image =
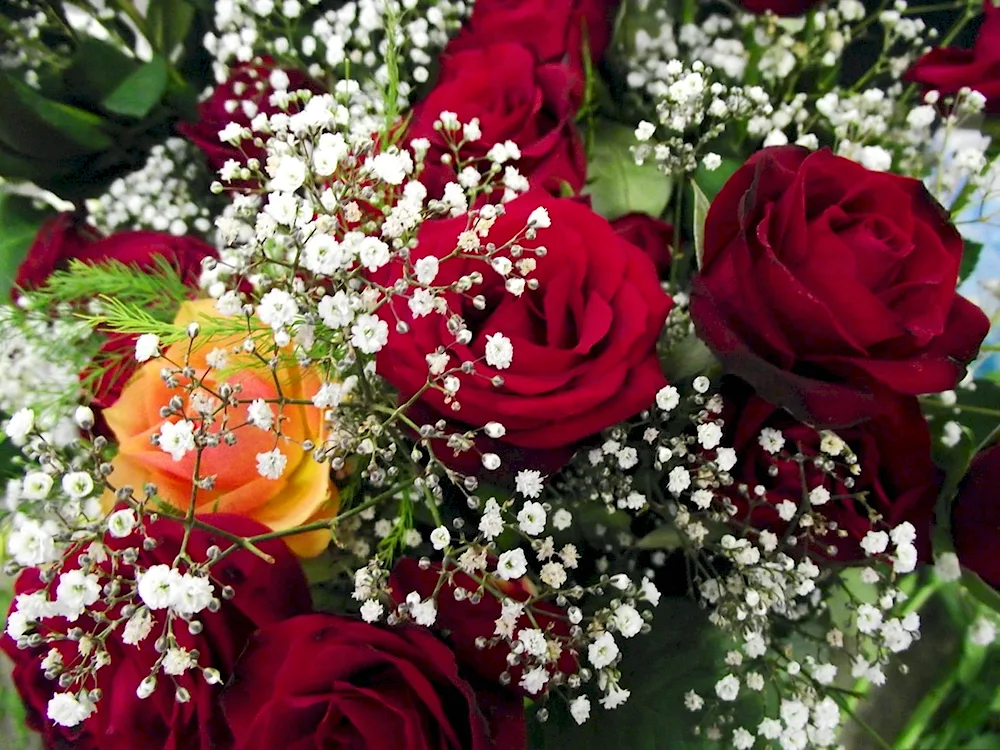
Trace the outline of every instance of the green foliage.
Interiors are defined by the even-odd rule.
[[[54,272],[43,286],[32,294],[35,307],[46,308],[61,303],[76,304],[100,297],[113,297],[115,302],[134,305],[144,309],[144,313],[164,322],[171,322],[180,304],[190,297],[191,291],[183,282],[176,269],[164,258],[156,256],[153,269],[143,271],[113,259],[97,264],[87,264],[73,259],[67,270]]]
[[[149,40],[153,47],[162,54],[168,56],[186,38],[195,18],[195,8],[193,4],[183,0],[151,0],[146,13],[146,29]]]
[[[707,694],[718,677],[718,653],[711,639],[713,630],[703,611],[688,599],[664,598],[659,604],[651,633],[619,643],[624,655],[621,667],[623,687],[632,691],[631,697],[622,707],[609,711],[595,704],[589,721],[579,727],[569,715],[565,703],[560,696],[554,695],[549,700],[550,717],[544,724],[529,718],[530,746],[534,750],[568,750],[578,748],[627,748],[631,750],[679,750],[704,746],[692,735],[693,715],[684,708],[683,696],[690,689]]]
[[[18,269],[33,241],[41,224],[52,211],[36,207],[34,201],[22,196],[0,193],[0,298],[6,298],[13,284]]]
[[[983,247],[982,243],[966,239],[964,241],[964,249],[959,272],[959,282],[963,281],[969,277],[974,271],[977,264]]]
[[[197,95],[178,75],[171,73],[167,58],[158,54],[145,63],[127,55],[112,44],[91,38],[78,43],[62,66],[41,76],[36,90],[8,75],[0,76],[0,94],[5,104],[0,110],[0,174],[10,179],[29,180],[67,199],[77,201],[101,193],[113,179],[141,165],[150,147],[168,135],[176,118],[193,111]]]
[[[594,210],[611,220],[631,212],[639,212],[658,217],[663,213],[671,196],[672,186],[670,178],[660,172],[654,163],[647,163],[640,166],[635,163],[630,148],[636,144],[633,128],[609,121],[599,121],[594,128],[593,150],[588,168],[590,180],[584,191],[591,196]]]
[[[132,73],[101,102],[103,108],[116,114],[138,118],[145,117],[158,103],[166,90],[168,79],[168,63],[163,57],[155,56]]]

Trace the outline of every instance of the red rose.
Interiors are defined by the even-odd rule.
[[[411,750],[520,750],[526,744],[521,700],[477,692],[460,676],[455,657],[448,648],[425,629],[409,626],[386,629],[333,615],[321,614],[297,617],[260,630],[238,664],[236,677],[223,698],[224,711],[236,739],[235,750],[307,750],[323,747]],[[486,711],[496,726],[492,737]]]
[[[15,287],[27,290],[41,286],[55,271],[66,270],[73,259],[90,265],[114,260],[144,270],[153,270],[158,257],[168,261],[175,269],[187,285],[197,287],[203,259],[216,256],[215,248],[196,238],[144,230],[120,232],[104,238],[96,228],[87,224],[82,216],[71,213],[62,213],[44,222],[16,275]]]
[[[183,282],[193,290],[197,289],[203,259],[217,256],[213,247],[197,238],[150,231],[127,231],[104,237],[80,216],[72,213],[61,213],[43,224],[17,273],[16,288],[27,290],[43,285],[53,272],[67,269],[71,260],[92,264],[116,261],[147,271],[155,268],[159,259],[166,260],[177,272]],[[129,334],[110,333],[96,358],[100,374],[91,385],[94,406],[106,408],[113,404],[137,365],[132,355],[136,336]],[[103,424],[98,424],[98,432],[103,431]]]
[[[482,134],[479,139],[462,147],[463,158],[484,158],[493,144],[513,141],[520,148],[521,158],[514,162],[523,176],[533,185],[558,194],[565,182],[576,192],[583,187],[586,170],[586,159],[582,143],[572,124],[577,109],[571,96],[574,84],[569,68],[558,64],[538,64],[526,46],[512,43],[500,43],[465,51],[444,59],[438,81],[426,98],[414,108],[407,135],[410,139],[427,138],[431,144],[421,179],[432,196],[441,196],[445,183],[457,180],[454,164],[441,164],[441,156],[451,153],[441,132],[433,127],[443,111],[455,112],[462,123],[478,118]]]
[[[479,590],[479,584],[468,575],[454,568],[440,589],[441,565],[436,563],[423,570],[413,558],[403,558],[395,565],[390,578],[391,593],[397,604],[402,604],[409,592],[417,592],[423,600],[434,597],[437,605],[436,627],[447,632],[447,640],[463,667],[476,672],[491,684],[499,684],[501,673],[509,674],[508,688],[522,696],[531,696],[519,684],[524,664],[508,665],[507,658],[510,652],[509,644],[501,641],[486,648],[477,648],[476,641],[479,637],[488,640],[495,638],[496,621],[501,617],[502,607],[499,598],[486,591],[477,603],[473,603],[467,596],[458,601],[453,594],[460,587],[470,594]],[[523,628],[536,628],[567,641],[570,635],[569,623],[564,611],[549,602],[535,602],[530,606],[531,618],[527,610],[517,622],[514,637]],[[522,580],[503,582],[503,595],[517,602],[527,602],[533,595]],[[563,675],[575,674],[579,670],[578,655],[564,648],[556,665]]]
[[[989,328],[989,321],[980,309],[954,292],[964,243],[944,212],[918,180],[868,170],[827,150],[812,153],[801,147],[770,147],[757,153],[731,177],[711,204],[706,223],[702,267],[692,284],[691,314],[698,333],[727,369],[751,383],[762,397],[793,412],[798,418],[818,426],[846,426],[878,411],[880,393],[893,392],[910,395],[950,389],[959,380]]]
[[[483,47],[488,44],[514,42],[528,47],[539,62],[568,62],[577,70],[582,70],[582,55],[585,41],[593,61],[601,59],[610,41],[612,28],[618,5],[617,0],[476,0],[472,14],[460,33],[448,44],[446,54]]]
[[[1000,589],[1000,556],[997,552],[1000,547],[1000,460],[1000,443],[986,449],[975,457],[959,489],[952,515],[952,525],[955,548],[962,565],[978,574],[982,579],[994,587]]]
[[[988,0],[984,3],[985,20],[980,28],[972,51],[950,47],[940,47],[933,49],[918,60],[907,72],[906,79],[946,95],[955,95],[965,86],[986,96],[986,110],[992,113],[1000,113],[1000,8],[996,7]]]
[[[766,488],[764,503],[755,507],[748,518],[751,526],[783,534],[789,525],[780,518],[775,507],[784,501],[802,505],[803,483],[809,490],[822,485],[832,498],[816,509],[838,529],[819,537],[824,548],[811,550],[820,556],[846,560],[863,559],[860,541],[873,528],[868,509],[880,515],[885,525],[892,528],[907,520],[917,531],[916,547],[921,561],[930,557],[930,534],[939,479],[932,461],[929,430],[915,397],[888,397],[880,414],[860,425],[835,432],[857,458],[860,471],[850,488],[841,480],[849,472],[843,465],[836,471],[837,480],[808,460],[801,466],[789,456],[799,450],[808,457],[820,456],[821,434],[759,397],[739,381],[728,380],[723,391],[726,400],[725,419],[728,436],[724,443],[733,447],[739,460],[731,472],[736,484],[743,483],[752,491],[758,484]],[[779,430],[785,441],[782,450],[772,454],[758,441],[764,428]],[[738,509],[736,521],[747,520],[747,499],[734,490],[729,495]],[[867,506],[853,498],[864,493]],[[843,464],[846,451],[837,460]]]
[[[321,94],[323,90],[319,83],[298,70],[280,68],[270,58],[258,58],[255,62],[239,65],[231,71],[229,79],[215,88],[210,97],[199,104],[197,123],[179,123],[176,130],[203,152],[211,169],[217,172],[229,159],[244,163],[247,158],[256,158],[263,162],[266,155],[265,149],[254,145],[250,140],[244,141],[240,149],[219,140],[219,132],[232,122],[248,128],[253,117],[259,113],[272,115],[282,111],[270,103],[270,97],[276,90],[273,83],[275,77],[286,77],[288,82],[284,90],[291,92],[306,90]]]
[[[660,278],[665,278],[669,275],[674,237],[672,225],[645,213],[629,213],[612,221],[611,226],[620,237],[643,250],[653,260]]]
[[[779,16],[797,16],[805,14],[814,6],[818,4],[819,0],[738,0],[739,4],[750,13],[762,14],[769,11]]]
[[[50,646],[21,649],[5,634],[0,646],[15,662],[13,678],[26,708],[28,726],[42,733],[48,747],[84,750],[218,750],[231,746],[230,734],[218,705],[222,685],[210,686],[197,669],[176,677],[158,676],[159,687],[146,700],[137,700],[136,691],[159,657],[154,645],[164,630],[164,610],[153,611],[153,630],[137,645],[125,645],[120,625],[105,642],[111,661],[97,673],[97,685],[103,692],[96,711],[78,727],[66,728],[47,720],[47,703],[57,690],[57,682],[46,678],[40,665]],[[228,584],[236,590],[235,598],[223,601],[218,613],[205,610],[195,616],[203,629],[195,636],[175,619],[172,632],[182,648],[199,650],[199,665],[217,669],[225,682],[233,673],[236,660],[255,629],[310,610],[309,592],[298,563],[279,539],[257,545],[276,560],[271,566],[248,551],[238,551],[210,568],[217,591]],[[171,565],[180,548],[184,527],[175,521],[163,520],[147,525],[147,535],[159,543],[152,551],[145,550],[138,532],[124,539],[104,538],[108,550],[139,548],[138,564],[143,570],[158,564]],[[230,533],[246,537],[266,532],[266,528],[240,516],[208,515],[202,520]],[[64,632],[76,626],[89,633],[107,629],[86,615],[73,622],[54,617],[44,618],[42,632]],[[227,541],[195,528],[186,549],[193,560],[206,560],[209,545],[226,547]],[[17,579],[16,594],[29,594],[47,588],[52,601],[59,578],[45,587],[35,569],[28,569]],[[79,662],[76,645],[72,640],[53,643],[68,667]],[[104,611],[111,619],[121,616],[122,603],[105,610],[100,600],[90,611]],[[110,561],[98,564],[102,585],[113,577]],[[185,687],[192,697],[186,704],[175,701],[175,687]],[[133,573],[118,557],[116,572],[128,580]],[[62,571],[80,568],[79,556],[71,556]]]
[[[501,443],[484,439],[483,448],[501,455],[507,471],[520,467],[554,471],[566,462],[578,442],[647,408],[665,382],[654,347],[672,302],[660,287],[652,262],[642,251],[618,237],[606,220],[576,201],[531,192],[503,206],[504,210],[482,242],[502,247],[517,236],[520,247],[546,247],[542,258],[526,249],[521,257],[537,259],[537,268],[528,275],[539,283],[536,290],[526,285],[520,297],[505,291],[505,278],[478,258],[454,257],[442,262],[434,286],[446,286],[473,272],[484,275],[474,293],[486,297],[485,310],[476,310],[471,294],[444,293],[450,312],[461,315],[473,338],[467,345],[457,344],[442,314],[414,317],[405,298],[397,296],[378,313],[389,323],[388,343],[378,354],[378,370],[398,391],[404,403],[427,382],[428,356],[441,347],[448,347],[450,369],[479,359],[472,374],[458,372],[460,410],[454,410],[440,388],[426,390],[419,402],[424,412],[413,417],[431,423],[443,417],[462,431],[498,421],[507,429]],[[465,217],[423,223],[411,259],[450,256],[467,224]],[[483,361],[487,336],[500,332],[512,341],[512,364],[503,370],[489,366]],[[538,229],[536,241],[523,239],[529,215],[540,207],[548,211],[551,227]],[[383,285],[392,286],[405,271],[401,262],[384,268]],[[453,461],[452,451],[441,446],[437,457]],[[397,318],[409,324],[407,334],[395,331]],[[490,379],[502,376],[504,385],[496,387]],[[462,454],[478,466],[477,456]],[[521,278],[515,267],[508,277]]]

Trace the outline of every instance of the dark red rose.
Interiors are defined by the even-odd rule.
[[[922,85],[926,90],[935,90],[944,95],[955,95],[965,86],[986,96],[986,110],[992,114],[1000,113],[1000,8],[995,7],[989,0],[984,1],[985,19],[979,30],[973,48],[968,50],[951,47],[936,47],[918,60],[907,72],[906,79]]]
[[[96,228],[87,224],[81,215],[68,212],[63,212],[47,220],[40,228],[28,252],[17,271],[12,296],[16,299],[19,289],[28,290],[42,285],[53,272],[67,268],[69,260],[79,257],[91,245],[101,239],[102,235]]]
[[[582,70],[584,41],[594,61],[602,59],[611,37],[611,31],[619,2],[615,0],[476,0],[472,14],[460,33],[449,43],[445,54],[482,47],[488,44],[514,42],[528,47],[539,62],[568,62],[575,70]]]
[[[18,270],[14,287],[26,290],[42,286],[54,271],[66,270],[73,259],[90,265],[114,260],[143,270],[153,270],[158,257],[168,261],[179,274],[185,283],[196,289],[204,258],[216,256],[215,248],[196,238],[146,230],[121,232],[105,237],[95,228],[87,224],[81,215],[70,213],[60,213],[43,224]]]
[[[138,700],[136,690],[159,657],[154,645],[164,630],[165,610],[156,610],[152,632],[136,646],[124,644],[121,625],[105,642],[112,661],[98,672],[97,686],[104,692],[95,712],[78,727],[66,728],[47,720],[47,703],[57,690],[57,681],[46,679],[40,664],[51,646],[21,649],[5,634],[0,645],[15,663],[13,677],[26,709],[28,726],[42,733],[49,748],[73,748],[77,750],[220,750],[231,747],[231,737],[219,706],[222,685],[210,686],[197,670],[172,678],[160,673],[157,688],[146,700]],[[237,593],[231,600],[223,600],[218,613],[204,610],[194,617],[204,626],[197,636],[174,620],[173,633],[181,647],[200,651],[199,665],[219,670],[223,682],[233,674],[236,661],[255,629],[310,610],[309,590],[296,559],[279,539],[257,545],[276,560],[273,566],[248,551],[238,551],[210,568],[216,591],[229,584]],[[143,569],[160,564],[170,565],[180,549],[184,528],[176,521],[162,520],[147,525],[147,535],[159,542],[153,551],[144,550],[139,532],[123,539],[104,538],[109,550],[139,547],[138,565]],[[240,516],[208,515],[201,520],[235,535],[250,536],[266,532],[266,528]],[[227,541],[195,528],[186,547],[193,560],[205,561],[211,544],[226,548]],[[107,628],[86,615],[73,622],[60,618],[43,618],[45,631],[66,632],[74,626],[88,633]],[[35,569],[28,569],[17,579],[16,594],[29,594],[46,588]],[[55,644],[67,666],[79,661],[75,642],[62,641]],[[175,700],[176,687],[186,687],[192,699],[183,705]],[[102,585],[111,578],[111,561],[99,564]],[[132,570],[119,559],[117,571],[128,580]],[[121,602],[105,610],[109,618],[120,617]],[[78,556],[71,556],[63,570],[80,568]],[[54,600],[58,577],[48,588],[50,599]],[[99,601],[91,610],[102,611],[105,606]]]
[[[799,16],[805,14],[821,0],[738,0],[739,4],[750,13],[762,14],[769,11],[779,16]]]
[[[522,701],[493,692],[483,697],[461,676],[453,653],[427,630],[413,626],[383,628],[334,615],[318,614],[297,617],[260,630],[238,664],[236,677],[223,698],[224,711],[236,739],[235,750],[312,750],[316,748],[392,748],[396,750],[521,750],[525,742]],[[497,723],[492,735],[486,713]]]
[[[453,164],[441,164],[441,156],[450,153],[443,136],[433,125],[443,111],[454,112],[464,124],[477,117],[483,134],[478,140],[463,147],[462,154],[464,158],[484,158],[489,148],[497,143],[512,141],[520,148],[521,158],[514,163],[532,185],[558,194],[566,182],[575,193],[585,184],[586,159],[582,142],[572,125],[577,109],[572,97],[574,85],[573,74],[562,64],[538,64],[526,46],[512,43],[500,43],[467,50],[444,59],[438,82],[425,99],[414,108],[407,134],[407,138],[427,138],[431,144],[421,179],[432,196],[439,198],[446,183],[457,179]]]
[[[612,221],[611,225],[615,232],[625,240],[643,250],[652,259],[661,278],[666,278],[669,273],[674,238],[672,225],[645,213],[629,213]]]
[[[528,277],[537,281],[537,290],[526,285],[520,297],[505,291],[505,278],[478,258],[452,258],[441,263],[435,287],[450,285],[473,271],[485,277],[473,292],[485,298],[485,309],[477,310],[471,295],[443,294],[451,313],[462,315],[473,339],[466,345],[458,344],[445,316],[434,313],[415,318],[404,297],[397,296],[378,313],[389,323],[388,343],[378,354],[378,370],[398,391],[402,404],[426,384],[428,373],[427,355],[447,346],[450,368],[458,368],[464,361],[477,361],[472,374],[458,373],[460,410],[454,410],[441,389],[428,389],[420,399],[419,423],[445,419],[461,431],[499,421],[507,430],[501,441],[484,440],[480,448],[502,455],[505,472],[520,467],[554,471],[567,461],[578,442],[647,408],[665,382],[654,347],[672,302],[661,289],[648,256],[616,235],[607,221],[577,201],[531,192],[509,203],[482,242],[502,248],[514,238],[526,249],[521,257],[536,259],[530,248],[544,246],[546,251]],[[423,223],[411,259],[448,257],[467,224],[464,217]],[[500,332],[513,343],[511,366],[498,370],[483,361],[488,336]],[[530,213],[540,208],[547,210],[552,226],[538,229],[536,240],[523,239]],[[405,270],[399,261],[383,269],[385,286],[392,286]],[[476,471],[478,456],[469,451],[464,471]],[[454,462],[453,452],[441,445],[437,457]],[[410,326],[406,334],[396,332],[396,318]],[[516,267],[508,276],[513,279],[522,278]],[[499,388],[490,381],[497,376],[504,378]]]
[[[734,174],[713,201],[706,222],[702,269],[692,282],[691,315],[699,335],[720,359],[726,369],[751,383],[760,395],[814,426],[845,427],[877,412],[883,393],[916,394],[949,390],[963,376],[965,364],[974,358],[990,324],[980,309],[954,292],[964,243],[944,212],[918,180],[870,170],[825,150],[813,153],[797,146],[762,149]]]
[[[203,152],[211,169],[217,172],[229,159],[243,163],[249,158],[265,159],[265,149],[256,146],[249,140],[243,142],[241,149],[220,141],[219,132],[232,122],[248,128],[254,115],[262,112],[268,115],[276,114],[281,110],[270,103],[270,97],[276,90],[272,82],[272,76],[287,77],[287,91],[309,90],[314,93],[323,93],[323,87],[300,70],[280,68],[270,58],[259,58],[253,62],[242,64],[233,69],[228,80],[215,88],[210,97],[199,104],[197,123],[179,123],[176,130]]]
[[[952,526],[955,549],[962,565],[976,573],[985,581],[994,587],[1000,589],[1000,556],[997,551],[1000,547],[1000,443],[986,449],[975,457],[960,487],[953,509]]]
[[[14,289],[30,290],[44,284],[53,272],[67,269],[72,260],[93,264],[115,261],[146,271],[155,269],[159,260],[165,260],[176,270],[182,281],[193,290],[197,290],[203,259],[217,256],[212,246],[196,238],[151,231],[127,231],[104,237],[80,216],[72,213],[61,213],[43,224],[17,273]],[[90,383],[93,405],[106,409],[114,403],[137,364],[132,356],[136,336],[130,334],[106,333],[107,338],[96,358],[98,377]],[[103,423],[99,418],[98,433],[103,431]],[[90,381],[88,371],[83,378]]]
[[[474,671],[491,684],[499,684],[501,673],[509,673],[508,689],[522,696],[531,696],[518,685],[524,670],[521,664],[511,667],[508,663],[509,645],[502,641],[486,648],[476,647],[476,638],[494,639],[496,623],[502,612],[500,600],[490,592],[484,592],[477,604],[467,597],[457,601],[454,595],[456,588],[462,588],[469,594],[479,590],[479,584],[466,574],[452,567],[445,584],[437,588],[443,567],[436,563],[423,570],[416,559],[402,558],[394,567],[390,579],[393,599],[400,605],[410,592],[417,592],[423,601],[434,596],[437,606],[436,628],[446,632],[446,639],[464,668]],[[531,618],[526,610],[516,624],[514,636],[523,628],[536,628],[568,642],[571,629],[565,611],[548,602],[535,602],[530,606]],[[527,602],[533,595],[523,580],[501,582],[503,595],[517,602]],[[565,675],[575,674],[579,668],[578,656],[569,649],[563,649],[557,664],[558,670]]]
[[[781,409],[763,400],[743,384],[729,378],[724,386],[726,437],[722,444],[733,446],[739,461],[731,473],[736,483],[743,483],[751,490],[759,484],[766,489],[764,503],[755,507],[749,517],[750,525],[782,535],[789,525],[778,516],[775,506],[787,500],[801,507],[804,481],[809,490],[821,485],[827,489],[832,499],[816,508],[838,529],[822,536],[821,547],[812,550],[816,555],[844,560],[862,559],[865,555],[859,544],[867,532],[873,529],[868,509],[881,516],[883,523],[874,530],[884,530],[908,520],[916,528],[919,560],[927,560],[930,555],[930,534],[939,479],[931,458],[931,437],[916,397],[897,396],[886,399],[882,413],[858,426],[837,430],[836,434],[856,457],[860,470],[851,489],[840,480],[849,474],[844,465],[837,469],[837,480],[810,461],[803,464],[804,480],[798,463],[788,455],[799,450],[808,457],[820,456],[821,434]],[[771,453],[762,446],[759,437],[765,427],[780,431],[785,440],[782,451]],[[729,495],[739,510],[735,518],[739,521],[747,520],[748,501],[734,490]],[[867,505],[848,497],[865,493]],[[847,451],[838,460],[843,463]]]

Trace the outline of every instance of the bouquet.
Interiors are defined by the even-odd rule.
[[[0,307],[0,474],[7,481],[0,519],[13,591],[2,642],[27,724],[49,749],[228,750],[334,747],[421,750],[625,747],[836,748],[859,726],[888,746],[864,717],[885,681],[908,669],[929,603],[946,602],[978,667],[926,699],[902,736],[957,746],[964,736],[933,733],[952,689],[988,672],[1000,588],[1000,392],[985,344],[996,285],[969,280],[989,240],[999,196],[1000,10],[978,0],[946,3],[943,23],[900,0],[870,8],[857,0],[147,0],[10,1],[0,9],[0,284],[10,300]]]

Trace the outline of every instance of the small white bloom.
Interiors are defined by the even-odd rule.
[[[157,335],[148,333],[140,335],[135,344],[135,358],[138,362],[142,363],[159,356],[159,339]]]
[[[206,576],[197,576],[185,573],[177,580],[174,598],[171,607],[178,613],[185,616],[190,616],[198,613],[209,607],[214,596],[214,586]]]
[[[812,505],[816,506],[825,504],[830,500],[831,496],[829,490],[822,486],[818,486],[809,491],[809,500]]]
[[[272,480],[278,480],[283,474],[287,464],[287,457],[277,449],[256,454],[257,470],[259,475]]]
[[[61,485],[64,492],[72,499],[81,499],[91,495],[94,490],[94,483],[93,479],[89,473],[81,471],[76,471],[65,474],[62,479]]]
[[[568,528],[572,525],[572,514],[567,510],[563,508],[559,508],[553,515],[552,522],[553,527],[557,530],[564,530]]]
[[[196,664],[190,653],[186,650],[181,648],[171,648],[167,650],[162,663],[162,669],[167,675],[176,676],[182,675]]]
[[[758,441],[761,447],[769,453],[774,454],[778,453],[784,447],[785,439],[780,430],[769,428],[764,428],[761,431]]]
[[[27,474],[24,479],[22,485],[23,497],[28,500],[41,500],[46,498],[51,490],[54,483],[53,477],[46,473],[39,471],[32,471]]]
[[[584,696],[579,696],[571,701],[569,705],[569,710],[572,717],[577,724],[581,725],[587,721],[590,716],[591,710],[591,703],[588,697]]]
[[[161,450],[171,455],[174,461],[180,461],[186,453],[195,449],[194,433],[194,423],[188,420],[183,420],[176,422],[164,421],[160,427],[159,440],[159,446]]]
[[[510,367],[512,361],[513,351],[512,343],[507,337],[500,333],[487,335],[486,340],[485,355],[487,364],[497,369],[506,369]]]
[[[715,691],[717,695],[721,700],[729,702],[734,701],[739,694],[740,682],[736,676],[732,675],[728,675],[716,682]]]
[[[613,636],[610,632],[605,631],[598,636],[588,647],[588,658],[591,664],[597,669],[602,669],[613,663],[620,653]]]
[[[271,405],[261,398],[258,398],[253,400],[247,409],[247,418],[249,423],[265,431],[270,431],[274,422],[274,413]]]
[[[129,619],[126,623],[123,632],[123,641],[128,645],[136,645],[142,641],[148,636],[152,629],[153,621],[149,610],[144,607],[136,611]]]
[[[515,484],[517,492],[529,498],[536,498],[540,496],[543,489],[543,477],[539,471],[535,470],[520,470],[516,476],[515,480]]]
[[[684,466],[675,466],[668,475],[668,489],[673,495],[678,495],[691,486],[691,477],[689,472]]]
[[[697,428],[697,437],[699,442],[707,451],[716,448],[721,441],[723,433],[721,427],[712,421],[711,423],[700,424]]]
[[[386,322],[371,314],[362,314],[351,327],[351,344],[366,354],[373,354],[381,350],[388,341],[388,326]]]
[[[619,633],[626,638],[631,638],[638,634],[641,630],[644,621],[638,611],[632,605],[624,604],[615,609],[612,616],[612,620]]]
[[[137,524],[137,519],[135,513],[132,509],[126,508],[114,512],[109,517],[107,523],[109,532],[113,538],[124,538],[131,535]]]
[[[67,727],[74,727],[86,720],[95,710],[95,706],[87,699],[79,700],[75,695],[68,693],[56,693],[49,701],[47,707],[47,717],[55,723]]]
[[[444,526],[439,526],[432,531],[430,535],[430,540],[434,549],[440,551],[445,549],[450,544],[451,538],[450,531]]]
[[[518,548],[503,553],[498,557],[497,570],[497,574],[505,580],[512,580],[520,578],[527,573],[527,562],[523,549]]]
[[[85,608],[97,601],[102,591],[96,574],[85,574],[80,570],[71,570],[61,574],[56,591],[56,600],[60,614],[72,621],[82,614]]]
[[[546,520],[546,512],[544,508],[540,503],[527,501],[517,515],[520,530],[524,533],[530,536],[536,536],[544,531]]]
[[[551,226],[551,221],[547,209],[543,207],[536,207],[531,213],[528,218],[528,226],[532,228],[547,228]]]
[[[680,401],[680,395],[678,391],[674,386],[668,385],[660,389],[656,395],[656,403],[658,407],[665,412],[669,412],[676,408]]]
[[[542,666],[537,666],[523,673],[519,686],[531,695],[535,695],[542,691],[549,678],[548,671]]]
[[[176,570],[165,564],[160,564],[151,567],[139,576],[137,589],[140,598],[150,610],[164,609],[173,605],[177,598],[181,582],[181,574]]]
[[[374,599],[369,599],[364,602],[360,609],[360,613],[362,618],[365,622],[372,623],[379,621],[384,613],[384,606],[378,601]]]
[[[867,555],[872,556],[885,552],[888,546],[889,541],[889,537],[887,533],[883,531],[868,531],[865,535],[860,543],[861,547]]]

